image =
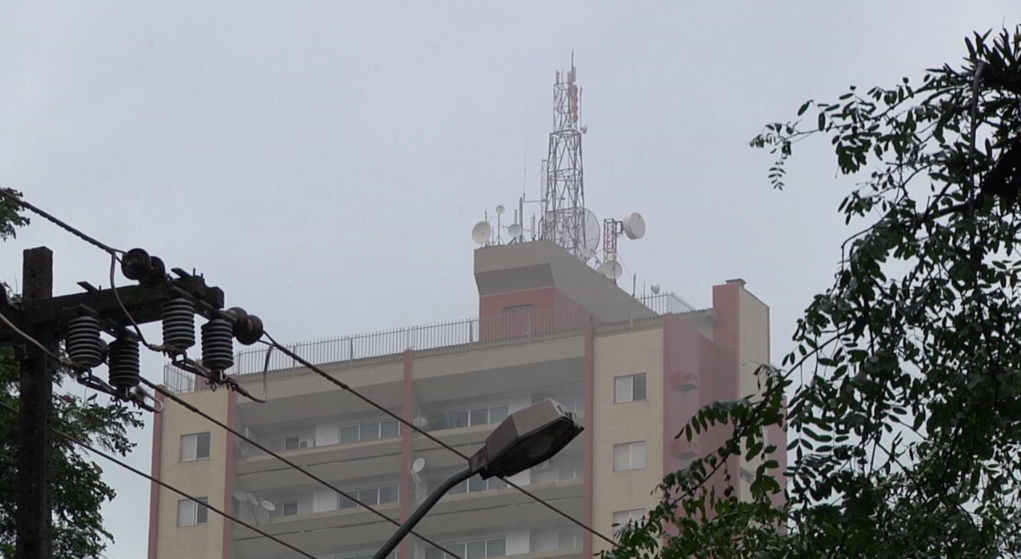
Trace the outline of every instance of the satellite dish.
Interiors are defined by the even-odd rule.
[[[544,218],[547,223],[551,223],[555,221],[556,216],[554,211],[550,210],[545,212]]]
[[[413,473],[417,473],[421,472],[424,468],[426,464],[425,459],[420,457],[415,460],[412,464],[411,468]]]
[[[247,493],[247,500],[252,504],[257,506],[261,503],[259,501],[253,493]]]
[[[508,232],[512,238],[516,238],[521,236],[523,229],[522,225],[516,223],[508,226]]]
[[[501,214],[505,213],[505,207],[502,205],[498,205],[496,208],[496,213],[499,215],[503,215]]]
[[[630,239],[635,240],[640,239],[644,236],[646,227],[645,225],[644,218],[637,212],[633,212],[626,217],[623,221],[624,232]]]
[[[580,129],[582,133],[583,134],[587,133],[588,128],[587,125],[582,125],[580,128]]]
[[[584,237],[581,252],[587,259],[594,255],[599,246],[600,240],[601,225],[599,220],[591,210],[584,209],[584,225],[582,230]]]
[[[263,500],[262,502],[261,500],[261,506],[266,510],[271,512],[276,510],[276,508],[274,504],[267,500]]]
[[[424,417],[419,416],[412,419],[412,424],[413,426],[420,429],[426,429],[428,426],[428,420]]]
[[[472,228],[472,239],[480,245],[485,244],[489,241],[492,230],[488,222],[484,221],[480,221]]]
[[[658,295],[660,293],[661,287],[659,284],[654,284],[649,287],[651,291],[654,295]]]
[[[617,280],[623,273],[623,268],[620,262],[616,260],[609,260],[599,266],[598,271],[611,280]]]
[[[243,491],[237,490],[233,492],[233,494],[234,498],[240,502],[245,502],[247,499],[247,493]]]

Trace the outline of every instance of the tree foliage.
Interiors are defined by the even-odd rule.
[[[798,121],[769,124],[751,145],[772,150],[779,158],[768,174],[774,188],[784,188],[784,169],[797,143],[815,135],[827,137],[833,146],[839,171],[860,181],[838,207],[846,222],[862,231],[846,240],[833,286],[813,298],[794,334],[795,351],[783,358],[782,369],[761,368],[762,394],[698,411],[688,428],[724,426],[732,432],[727,443],[713,454],[663,479],[661,504],[640,525],[624,530],[614,557],[990,557],[1021,554],[1021,303],[1017,300],[1021,274],[1019,193],[1021,189],[1021,28],[969,37],[963,65],[929,69],[916,87],[907,78],[892,87],[848,91],[834,103],[807,101],[798,112]],[[740,500],[730,491],[718,496],[706,481],[712,473],[730,480],[728,470],[714,467],[737,453],[770,460],[762,439],[766,427],[786,423],[793,463],[779,476],[765,465],[757,470],[751,499]],[[784,419],[781,392],[788,385],[792,391]],[[769,494],[783,490],[786,499],[774,504]]]
[[[86,557],[99,557],[113,537],[104,527],[100,508],[103,503],[114,498],[116,492],[102,480],[102,469],[66,439],[54,435],[52,496],[53,506],[53,552],[56,559],[76,559]],[[125,455],[134,445],[127,437],[127,428],[142,426],[138,414],[119,403],[100,403],[95,396],[78,396],[70,392],[76,386],[72,381],[66,390],[54,388],[54,429],[114,453]],[[0,477],[0,557],[14,557],[16,534],[17,466],[18,462],[19,432],[17,415],[0,406],[0,471],[5,472]],[[0,347],[0,401],[18,408],[19,367],[12,347]],[[8,198],[0,196],[0,239],[15,236],[15,227],[27,224],[28,220],[18,213],[19,208],[7,202]],[[54,378],[58,384],[74,377],[67,371],[59,371]]]

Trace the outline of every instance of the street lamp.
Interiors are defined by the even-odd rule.
[[[484,446],[470,458],[468,467],[452,475],[440,484],[376,553],[373,559],[382,559],[388,555],[438,501],[453,487],[477,474],[483,478],[512,476],[553,457],[585,429],[574,418],[573,414],[551,399],[547,399],[509,415],[486,439]]]

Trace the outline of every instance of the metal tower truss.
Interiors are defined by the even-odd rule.
[[[590,238],[586,244],[586,218],[584,194],[581,132],[579,128],[579,89],[576,83],[576,72],[573,62],[569,73],[558,72],[554,86],[554,130],[550,133],[543,200],[543,218],[541,230],[541,237],[555,242],[584,261],[592,254],[585,254],[585,248],[593,244]]]

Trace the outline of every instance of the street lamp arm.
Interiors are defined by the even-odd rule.
[[[452,488],[470,478],[476,471],[469,467],[452,475],[441,483],[412,514],[375,554],[373,559],[382,559],[388,556],[401,541],[417,524],[434,505]]]

